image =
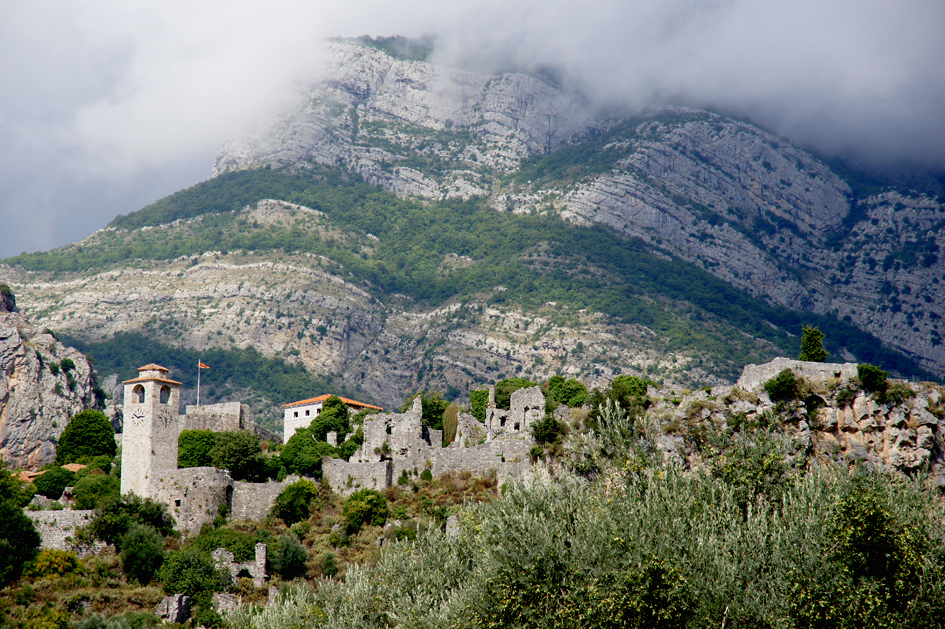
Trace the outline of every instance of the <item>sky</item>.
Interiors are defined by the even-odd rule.
[[[518,68],[553,67],[595,107],[629,107],[656,102],[687,103],[745,116],[797,144],[882,165],[903,162],[945,170],[945,3],[940,0],[567,0],[392,1],[364,0],[177,1],[89,0],[74,2],[0,0],[0,258],[80,241],[115,217],[209,178],[218,146],[290,100],[318,77],[323,57],[320,41],[327,36],[435,35],[437,43],[434,61],[489,72]]]

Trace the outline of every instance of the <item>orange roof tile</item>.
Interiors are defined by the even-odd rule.
[[[180,382],[165,378],[155,377],[140,377],[132,379],[122,382],[126,384],[142,382],[151,382],[149,381],[159,382],[181,386],[183,384]]]
[[[165,372],[169,372],[169,369],[159,365],[152,363],[138,368],[139,372],[147,370],[156,370]]]
[[[303,405],[326,401],[332,394],[325,394],[320,396],[283,405],[284,408]],[[346,405],[379,410],[384,410],[380,407],[364,403],[338,396]]]

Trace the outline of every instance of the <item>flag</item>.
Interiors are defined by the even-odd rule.
[[[209,369],[209,366],[208,366],[203,363],[198,361],[199,368],[202,369]]]

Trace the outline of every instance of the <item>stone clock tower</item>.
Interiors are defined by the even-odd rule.
[[[156,474],[162,471],[177,469],[178,453],[179,389],[181,383],[167,378],[168,369],[155,364],[148,364],[138,369],[139,377],[124,382],[123,427],[121,470],[121,494],[132,492],[142,497],[151,497]]]

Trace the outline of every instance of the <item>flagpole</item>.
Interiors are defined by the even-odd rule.
[[[199,357],[198,360],[198,372],[197,395],[197,405],[199,408],[200,404],[200,371],[201,371],[200,367],[201,363]]]

